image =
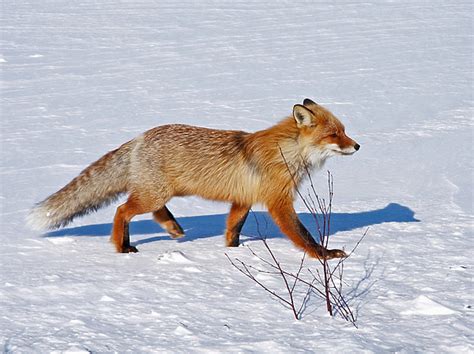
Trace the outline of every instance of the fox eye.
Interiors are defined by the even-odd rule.
[[[331,137],[335,138],[339,135],[336,133],[334,133],[330,135]]]

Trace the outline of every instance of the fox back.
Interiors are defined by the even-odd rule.
[[[295,106],[294,115],[286,118],[276,125],[267,129],[253,133],[229,130],[218,130],[177,124],[161,126],[148,131],[136,139],[131,158],[131,183],[138,189],[160,189],[165,183],[173,196],[197,195],[208,199],[224,201],[235,201],[243,204],[266,203],[277,194],[287,195],[292,193],[302,178],[307,168],[321,168],[328,157],[336,155],[348,155],[354,153],[359,146],[346,135],[344,127],[340,121],[326,109],[318,105],[307,103],[307,106]]]

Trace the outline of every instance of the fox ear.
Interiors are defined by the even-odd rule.
[[[303,102],[303,105],[311,110],[317,109],[318,108],[318,104],[311,100],[312,99],[306,98],[305,98]]]
[[[314,118],[312,113],[309,109],[302,105],[296,104],[293,108],[293,115],[297,123],[298,128],[299,127],[308,126],[313,126],[314,124]]]

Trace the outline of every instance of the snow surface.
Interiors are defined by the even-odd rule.
[[[2,2],[1,93],[1,158],[0,345],[4,352],[373,352],[473,352],[473,147],[473,47],[473,2],[447,1],[365,2],[225,1],[115,1],[107,0],[51,1],[6,0]],[[335,158],[327,163],[335,178],[335,192],[332,247],[352,248],[368,226],[369,234],[345,266],[346,294],[357,316],[359,329],[326,314],[321,300],[312,298],[301,321],[293,320],[292,313],[232,267],[224,254],[259,265],[244,247],[225,249],[222,235],[228,205],[191,198],[174,199],[169,205],[187,232],[185,239],[171,240],[146,214],[131,224],[132,239],[141,251],[137,254],[116,254],[108,241],[114,205],[76,221],[70,228],[44,235],[26,229],[24,219],[30,207],[64,185],[91,162],[123,142],[156,125],[177,122],[216,128],[254,130],[266,128],[291,112],[292,105],[310,97],[332,110],[346,125],[348,134],[363,146],[353,157]],[[297,267],[301,255],[271,222],[265,232],[277,256],[290,270]],[[326,183],[324,170],[313,178],[322,194]],[[256,234],[256,222],[251,217],[243,230],[246,235]],[[305,223],[312,224],[300,200],[295,205]],[[261,253],[262,245],[248,237],[246,242]],[[259,219],[266,214],[256,207]],[[281,287],[275,278],[271,286]]]

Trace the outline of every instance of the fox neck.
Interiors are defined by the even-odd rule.
[[[295,176],[299,176],[298,180],[299,182],[310,173],[322,169],[326,161],[330,156],[327,150],[319,149],[312,145],[306,145],[297,139],[292,141],[282,142],[280,146],[280,153],[288,168]]]
[[[312,170],[322,168],[326,160],[330,156],[325,150],[319,149],[302,137],[293,117],[288,117],[276,125],[264,130],[249,135],[248,146],[255,158],[261,158],[272,165],[267,167],[273,170],[277,169],[280,170],[282,175],[286,175],[290,182],[297,187],[306,175]]]
[[[308,165],[311,169],[318,170],[322,169],[327,159],[332,156],[330,151],[326,149],[319,149],[315,147],[312,146],[308,148],[307,147],[306,151],[303,156],[305,156],[305,160]]]

